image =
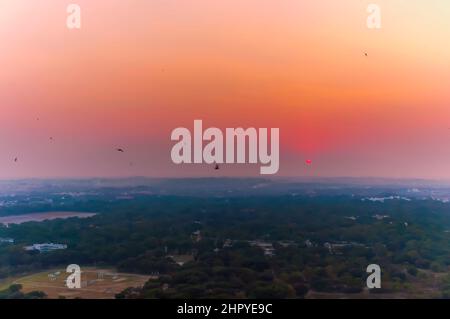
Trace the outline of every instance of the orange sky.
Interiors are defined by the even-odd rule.
[[[281,139],[280,176],[364,176],[450,178],[450,2],[446,0],[314,0],[129,0],[72,0],[0,0],[0,178],[30,177],[145,176],[211,176],[211,168],[202,166],[175,166],[170,160],[170,132],[181,125],[192,129],[193,119],[202,119],[205,127],[279,127]],[[66,6],[73,1],[82,8],[82,30],[66,29]],[[382,28],[374,31],[366,27],[367,5],[374,2],[382,8]],[[220,170],[219,175],[259,175],[259,165],[249,166],[235,165]],[[126,148],[124,155],[114,152],[116,146]],[[313,165],[305,165],[305,159],[313,159]]]

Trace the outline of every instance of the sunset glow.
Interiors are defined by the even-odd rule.
[[[194,119],[202,119],[206,127],[249,127],[280,128],[280,176],[364,176],[450,179],[450,2],[446,0],[376,0],[382,9],[382,29],[373,30],[366,27],[368,1],[230,0],[225,1],[191,0],[76,1],[82,9],[82,29],[68,30],[66,24],[68,1],[0,0],[0,178],[116,176],[259,176],[259,165],[225,165],[216,173],[209,165],[177,166],[170,159],[171,142],[170,133],[175,127],[191,127]],[[125,152],[115,152],[120,146]]]

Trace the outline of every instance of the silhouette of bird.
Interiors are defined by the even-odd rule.
[[[219,165],[217,163],[215,166],[215,170],[219,170]]]
[[[367,57],[368,57],[368,53],[366,52],[363,54]]]
[[[14,159],[14,162],[17,162],[18,160],[18,158],[16,156]]]
[[[117,148],[116,151],[124,153],[124,150],[121,148]]]

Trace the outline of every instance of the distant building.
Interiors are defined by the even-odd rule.
[[[195,260],[193,259],[195,258],[191,255],[169,255],[171,256],[166,256],[170,259],[177,264],[177,265],[182,266],[188,262]]]
[[[389,215],[383,215],[375,214],[377,215],[373,215],[372,217],[378,220],[382,220],[387,218],[391,218],[390,217]]]
[[[314,245],[308,238],[305,242],[306,247],[310,248],[314,246]]]
[[[363,198],[362,201],[366,201],[367,200],[373,202],[379,202],[383,203],[388,200],[398,200],[411,201],[411,199],[406,197],[396,196],[389,196],[387,197],[377,197]]]
[[[233,245],[233,241],[230,239],[226,239],[223,245],[223,248],[231,248]]]
[[[8,243],[12,244],[14,243],[14,239],[10,238],[0,238],[0,243]]]
[[[330,254],[333,254],[333,248],[332,244],[331,244],[327,242],[324,244],[324,246],[327,250],[328,249]]]
[[[328,250],[330,254],[342,254],[342,249],[352,247],[361,247],[370,248],[363,244],[355,242],[352,242],[341,241],[337,242],[328,242],[324,243],[324,247]]]
[[[55,250],[60,250],[67,249],[67,245],[63,244],[45,243],[43,244],[32,244],[34,245],[24,247],[24,249],[28,251],[32,251],[47,252]]]
[[[264,255],[270,257],[275,255],[275,250],[272,243],[267,242],[263,241],[258,241],[258,240],[256,241],[249,241],[248,243],[252,246],[257,247],[263,250],[264,251]]]
[[[283,247],[285,248],[293,246],[296,246],[296,243],[293,241],[279,241],[278,244]]]
[[[201,231],[199,230],[196,231],[191,234],[191,237],[194,242],[198,242],[201,241],[202,237],[201,235]]]

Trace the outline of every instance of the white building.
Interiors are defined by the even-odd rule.
[[[60,250],[67,249],[67,245],[63,244],[45,243],[41,244],[32,244],[34,245],[24,247],[24,249],[28,251],[32,251],[36,250],[40,252],[46,252],[56,250]]]
[[[272,243],[267,242],[258,240],[254,241],[249,241],[248,243],[252,246],[257,247],[263,250],[264,251],[264,255],[270,257],[275,255],[275,250]]]

